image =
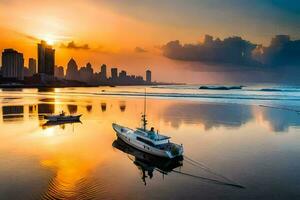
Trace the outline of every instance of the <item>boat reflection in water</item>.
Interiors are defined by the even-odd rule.
[[[175,173],[182,176],[186,176],[192,178],[194,178],[205,183],[219,185],[224,186],[228,186],[241,189],[245,187],[226,177],[222,175],[215,172],[207,167],[196,161],[195,161],[188,157],[184,156],[185,159],[183,159],[183,156],[177,157],[173,159],[169,159],[152,155],[141,151],[132,147],[124,142],[120,139],[116,139],[113,143],[112,146],[131,156],[129,157],[142,173],[142,180],[146,186],[146,178],[151,179],[155,170],[162,174],[164,176],[171,172]],[[183,160],[187,164],[197,168],[199,170],[205,171],[213,177],[206,176],[200,176],[196,174],[189,172],[185,172],[180,169],[183,165]]]
[[[168,159],[151,155],[143,152],[128,145],[120,139],[116,139],[113,143],[112,146],[125,153],[131,155],[131,157],[129,157],[142,173],[142,177],[141,177],[145,185],[146,185],[146,178],[152,179],[151,178],[153,177],[153,173],[155,170],[159,172],[164,175],[166,175],[171,172],[176,168],[181,167],[183,164],[183,157],[181,156],[174,159]]]
[[[83,124],[82,123],[79,119],[78,121],[48,121],[40,126],[44,129],[54,126],[60,126],[60,128],[65,129],[65,125],[67,124],[71,124],[74,125],[75,123],[79,123]]]

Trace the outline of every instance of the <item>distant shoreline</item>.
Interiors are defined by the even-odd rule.
[[[149,84],[114,84],[116,85],[108,84],[98,84],[92,85],[94,84],[89,84],[83,85],[85,84],[65,85],[44,85],[0,85],[0,89],[19,88],[74,88],[79,87],[83,88],[84,87],[88,88],[93,87],[108,86],[108,87],[127,86],[149,86],[168,85],[185,85],[185,83],[153,83]]]

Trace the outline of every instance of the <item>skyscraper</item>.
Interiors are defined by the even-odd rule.
[[[40,45],[39,43],[38,46],[38,73],[41,74],[46,74],[50,76],[54,76],[55,57],[55,50],[51,47],[53,46],[48,45],[45,41],[41,41]]]
[[[67,65],[66,75],[66,79],[69,80],[79,80],[80,77],[79,76],[78,67],[75,60],[72,58],[71,58]]]
[[[151,83],[152,79],[151,81],[151,72],[152,71],[148,70],[146,72],[146,81],[147,83]]]
[[[64,68],[61,66],[55,66],[54,75],[56,77],[62,79],[64,78]]]
[[[2,76],[6,78],[15,78],[19,80],[23,80],[24,78],[24,63],[23,54],[16,51],[17,50],[11,49],[4,49],[4,50],[2,53]]]
[[[92,82],[93,80],[93,69],[91,64],[89,63],[87,63],[86,67],[81,67],[79,71],[80,79],[81,81],[86,82]]]
[[[111,68],[111,78],[114,82],[115,81],[118,79],[118,69],[116,68]]]
[[[101,67],[100,76],[100,80],[102,81],[106,81],[107,79],[107,68],[105,64],[104,63]]]
[[[125,81],[127,76],[127,72],[123,70],[119,73],[119,80],[121,81]]]
[[[31,76],[35,74],[36,74],[36,60],[32,58],[29,58],[28,69],[29,67],[29,75]]]

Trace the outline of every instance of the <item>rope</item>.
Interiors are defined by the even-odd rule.
[[[184,154],[185,161],[190,164],[196,167],[198,167],[209,173],[221,178],[223,178],[225,180],[233,183],[236,184],[235,181],[232,180],[226,177],[225,176],[218,173],[214,172],[209,168],[207,167],[203,164],[186,156]]]
[[[232,183],[223,182],[215,179],[212,179],[199,176],[187,173],[178,171],[176,170],[172,170],[173,172],[187,176],[199,179],[206,181],[211,182],[215,184],[224,185],[231,186],[239,188],[246,188],[243,186],[238,184]]]

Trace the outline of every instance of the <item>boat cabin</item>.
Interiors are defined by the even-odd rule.
[[[139,140],[152,146],[155,146],[164,144],[169,143],[169,141],[170,137],[162,135],[161,135],[157,132],[155,133],[154,129],[152,126],[151,130],[145,130],[142,128],[137,128],[135,132],[134,133],[139,136],[137,136],[137,140]]]

